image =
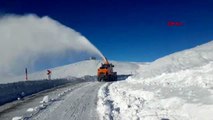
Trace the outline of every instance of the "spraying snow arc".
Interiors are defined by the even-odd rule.
[[[30,15],[21,16],[15,15],[7,15],[0,18],[0,63],[0,78],[11,77],[23,73],[24,68],[27,67],[33,71],[37,70],[39,65],[39,69],[45,69],[45,67],[54,67],[57,65],[61,65],[64,61],[64,64],[68,63],[75,60],[79,60],[91,57],[89,56],[103,57],[102,53],[92,44],[83,36],[79,33],[70,28],[65,26],[54,20],[46,16],[44,17],[39,17],[35,15],[30,14]]]

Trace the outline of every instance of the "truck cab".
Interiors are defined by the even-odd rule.
[[[98,81],[116,81],[117,79],[117,73],[112,71],[114,70],[113,69],[114,65],[108,62],[108,61],[105,57],[105,63],[100,66],[97,73]]]

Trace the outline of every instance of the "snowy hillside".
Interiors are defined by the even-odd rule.
[[[153,62],[148,65],[144,65],[139,68],[136,75],[129,77],[126,81],[122,81],[110,84],[107,84],[101,88],[99,92],[98,111],[100,111],[100,118],[105,119],[112,118],[120,120],[136,119],[153,120],[160,120],[164,119],[173,120],[208,120],[212,119],[213,107],[213,41],[194,48],[169,55],[159,59]]]
[[[50,69],[52,72],[52,77],[53,79],[58,78],[75,77],[82,77],[86,75],[96,75],[98,67],[100,67],[103,61],[99,60],[84,60],[86,61],[82,61],[75,63],[67,65],[54,68]],[[134,74],[137,70],[139,67],[140,66],[136,63],[125,62],[109,61],[112,62],[115,66],[114,71],[117,71],[119,75],[120,74]],[[29,75],[29,80],[47,79],[47,71],[45,70],[37,72],[30,74]],[[20,76],[9,80],[1,81],[1,83],[23,81],[25,77],[24,76]]]
[[[137,74],[139,75],[134,77],[143,78],[151,77],[159,75],[163,73],[168,73],[175,72],[181,70],[190,69],[188,68],[198,67],[207,64],[212,61],[213,61],[213,41],[210,42],[191,49],[186,50],[169,55],[156,60],[157,61],[152,62],[150,65],[141,67],[140,71],[139,69],[140,74]]]

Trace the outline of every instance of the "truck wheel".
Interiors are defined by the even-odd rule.
[[[99,76],[98,79],[99,83],[101,80],[101,78]]]
[[[100,82],[103,82],[104,80],[103,76],[100,80]]]

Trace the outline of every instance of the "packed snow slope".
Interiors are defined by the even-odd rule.
[[[110,84],[107,84],[100,89],[99,92],[98,109],[101,119],[107,119],[126,120],[130,119],[159,120],[167,119],[172,120],[208,120],[212,119],[213,107],[213,41],[210,42],[197,47],[172,54],[159,59],[147,65],[140,66],[136,74],[130,77],[125,81],[121,81]]]
[[[191,49],[189,49],[172,54],[161,58],[156,60],[150,64],[151,65],[141,67],[140,71],[139,69],[139,75],[138,73],[136,77],[142,78],[153,77],[159,75],[163,73],[169,73],[187,69],[195,67],[198,67],[207,64],[212,61],[213,61],[213,41],[210,42]]]
[[[102,65],[100,64],[104,62],[101,60],[86,60],[82,61],[67,65],[50,69],[52,72],[52,79],[61,78],[78,77],[82,77],[87,75],[94,76],[92,75],[97,75],[97,69]],[[118,72],[116,73],[121,75],[123,74],[134,74],[137,70],[140,67],[138,66],[144,64],[142,63],[135,63],[127,62],[109,61],[116,66],[114,67],[114,71]],[[47,71],[45,70],[37,72],[30,74],[29,75],[29,80],[34,80],[47,79]],[[24,80],[25,76],[20,76],[9,80],[1,81],[1,83],[15,82]]]

